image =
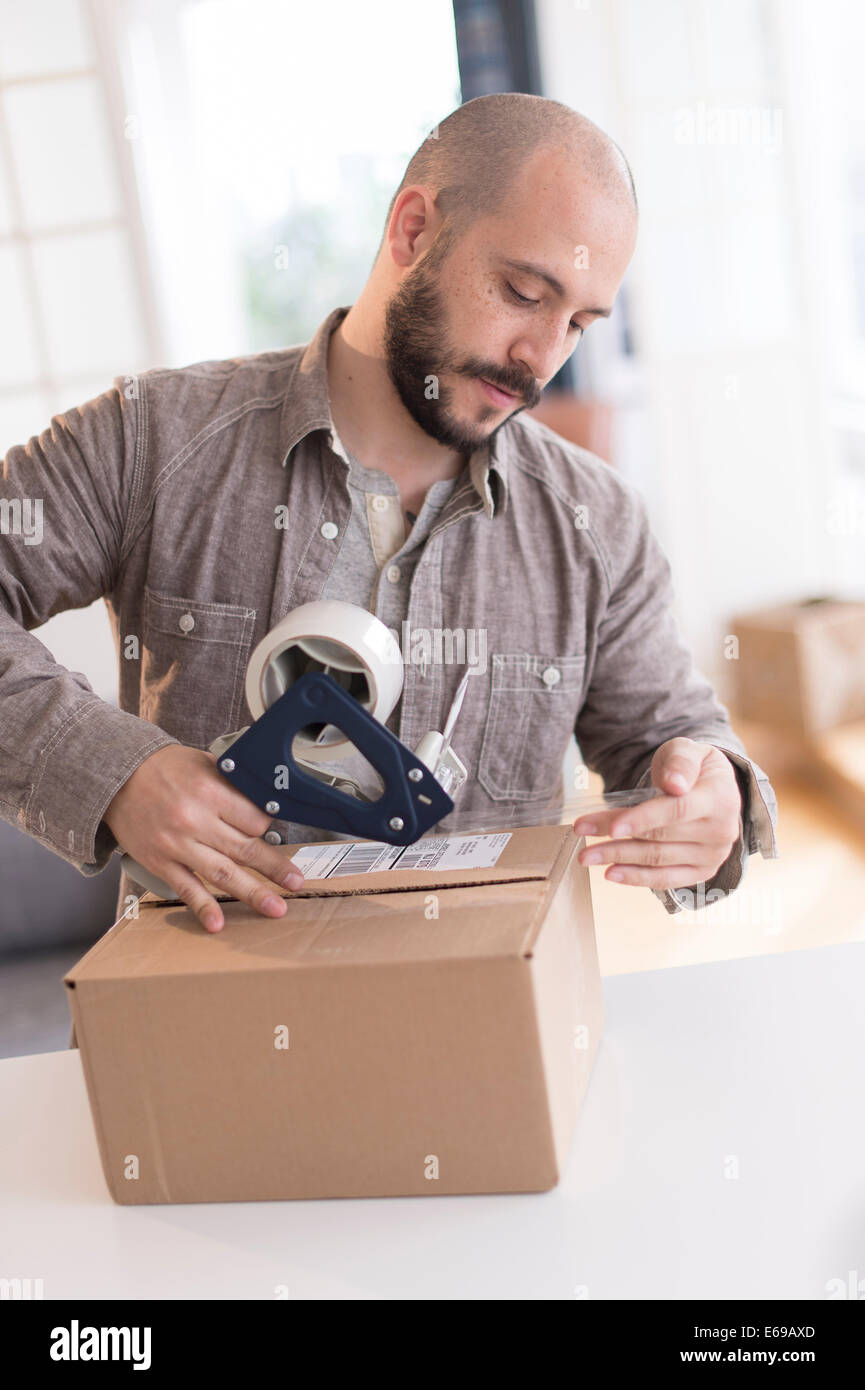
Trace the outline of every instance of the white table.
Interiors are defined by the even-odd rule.
[[[865,942],[606,979],[607,1025],[564,1179],[550,1194],[132,1207],[115,1206],[104,1183],[77,1051],[0,1061],[0,1276],[42,1278],[45,1298],[272,1299],[281,1285],[290,1299],[826,1298],[828,1281],[865,1277],[865,1108],[863,1104]]]

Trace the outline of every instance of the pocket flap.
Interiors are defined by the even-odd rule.
[[[225,642],[241,645],[247,640],[249,623],[255,619],[256,611],[245,606],[193,600],[187,598],[160,594],[144,585],[144,624],[146,629],[168,635],[181,637],[191,641]]]
[[[492,656],[492,690],[536,691],[552,693],[579,690],[581,686],[585,664],[585,656],[554,656],[532,655],[524,653],[494,654]]]

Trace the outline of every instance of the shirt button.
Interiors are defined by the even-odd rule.
[[[384,495],[375,495],[372,499],[372,505],[375,510],[380,512],[386,510],[389,504],[389,498]]]
[[[323,523],[320,529],[322,536],[327,539],[334,539],[338,534],[338,528],[336,524],[330,521]]]
[[[386,572],[386,577],[390,583],[396,584],[399,581],[401,573],[400,568],[396,565],[390,565]]]
[[[560,679],[560,673],[557,668],[550,666],[543,671],[542,675],[542,679],[547,686],[551,687],[557,683]]]
[[[188,612],[179,617],[179,627],[184,633],[188,633],[194,628],[195,622],[193,615]]]
[[[263,837],[268,844],[275,845],[283,843],[282,838],[279,832],[275,830],[268,830]]]

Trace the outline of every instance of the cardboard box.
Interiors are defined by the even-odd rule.
[[[518,829],[482,839],[502,841],[494,864],[474,868],[455,836],[438,868],[395,868],[308,879],[282,919],[265,919],[240,902],[223,899],[224,930],[208,935],[186,907],[142,897],[138,917],[119,921],[64,977],[108,1188],[120,1204],[539,1191],[554,1187],[562,1172],[601,1034],[603,1010],[588,874],[575,857],[584,840],[567,824]],[[343,854],[353,842],[339,841],[329,851]],[[372,842],[357,842],[355,857]],[[285,846],[287,860],[301,847]]]
[[[865,836],[865,721],[858,721],[830,731],[818,738],[811,749],[811,755],[803,763],[800,774],[807,782],[827,795],[844,819],[847,827]]]
[[[807,739],[847,722],[865,718],[865,603],[826,599],[785,604],[732,618],[730,632],[739,638],[738,659],[731,661],[735,706],[745,719],[765,722],[782,731]]]

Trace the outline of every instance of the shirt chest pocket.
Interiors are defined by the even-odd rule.
[[[187,745],[205,748],[219,735],[233,731],[249,720],[244,701],[244,680],[254,629],[255,611],[244,606],[200,601],[158,593],[145,586],[143,600],[141,715]]]
[[[513,801],[550,797],[558,792],[564,756],[579,713],[586,656],[549,656],[520,653],[492,653],[490,695],[478,766],[478,781],[492,799]]]

